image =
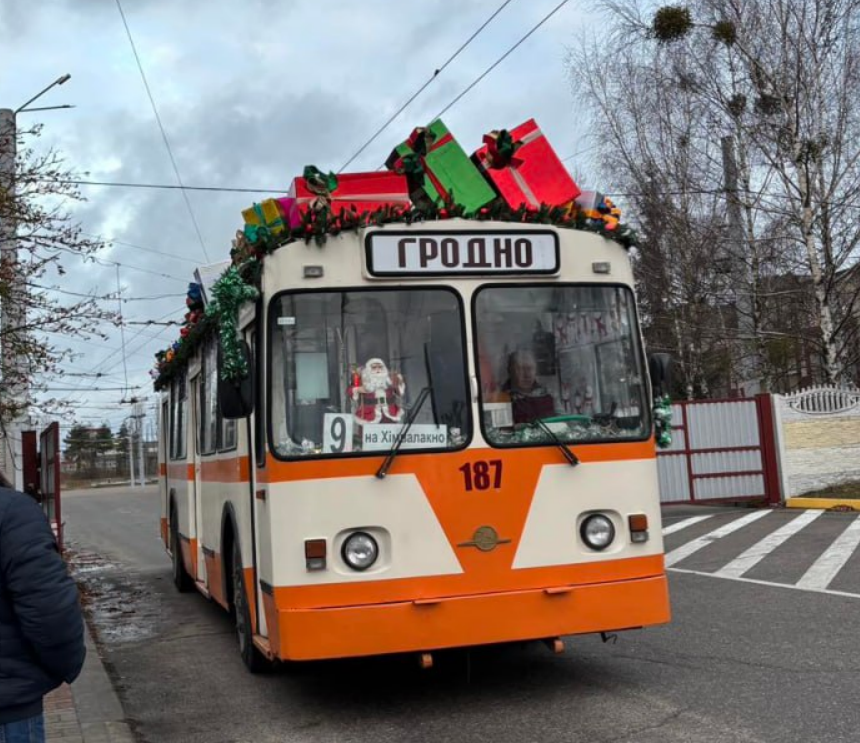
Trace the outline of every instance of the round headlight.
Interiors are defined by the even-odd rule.
[[[376,540],[371,536],[365,532],[355,532],[344,541],[342,549],[342,556],[344,560],[352,569],[360,571],[368,569],[374,564],[378,557],[379,551]]]
[[[588,517],[582,522],[580,530],[581,537],[588,547],[595,550],[603,550],[611,544],[615,536],[615,529],[610,519],[603,515],[595,514]]]

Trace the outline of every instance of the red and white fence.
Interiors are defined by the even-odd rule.
[[[781,499],[779,470],[772,401],[770,395],[759,395],[754,398],[723,400],[684,401],[673,404],[673,445],[657,453],[662,503],[678,503],[756,500],[778,503]]]

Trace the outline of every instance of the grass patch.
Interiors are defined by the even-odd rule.
[[[860,500],[860,480],[853,480],[840,484],[827,486],[821,489],[796,496],[802,498],[828,498],[851,499]]]

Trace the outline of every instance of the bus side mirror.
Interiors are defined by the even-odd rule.
[[[654,353],[649,355],[648,362],[653,393],[655,398],[670,394],[672,386],[672,359],[670,355],[665,353]]]
[[[245,359],[248,372],[243,379],[236,381],[222,379],[219,374],[217,391],[219,406],[224,419],[240,419],[248,416],[254,411],[254,372],[253,361],[249,346],[245,341],[241,341],[241,351]],[[219,371],[221,365],[219,357]]]

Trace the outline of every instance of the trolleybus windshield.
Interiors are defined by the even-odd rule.
[[[471,437],[471,420],[463,332],[463,310],[459,295],[443,287],[281,293],[273,300],[269,314],[270,350],[270,435],[275,455],[284,458],[389,453],[424,388],[430,388],[430,398],[415,412],[414,419],[399,448],[403,451],[442,451],[464,447]]]
[[[644,439],[650,431],[644,371],[632,293],[628,287],[600,285],[495,286],[480,288],[474,298],[475,323],[481,395],[481,414],[485,439],[494,446],[520,446],[529,444],[582,443],[621,439]]]

